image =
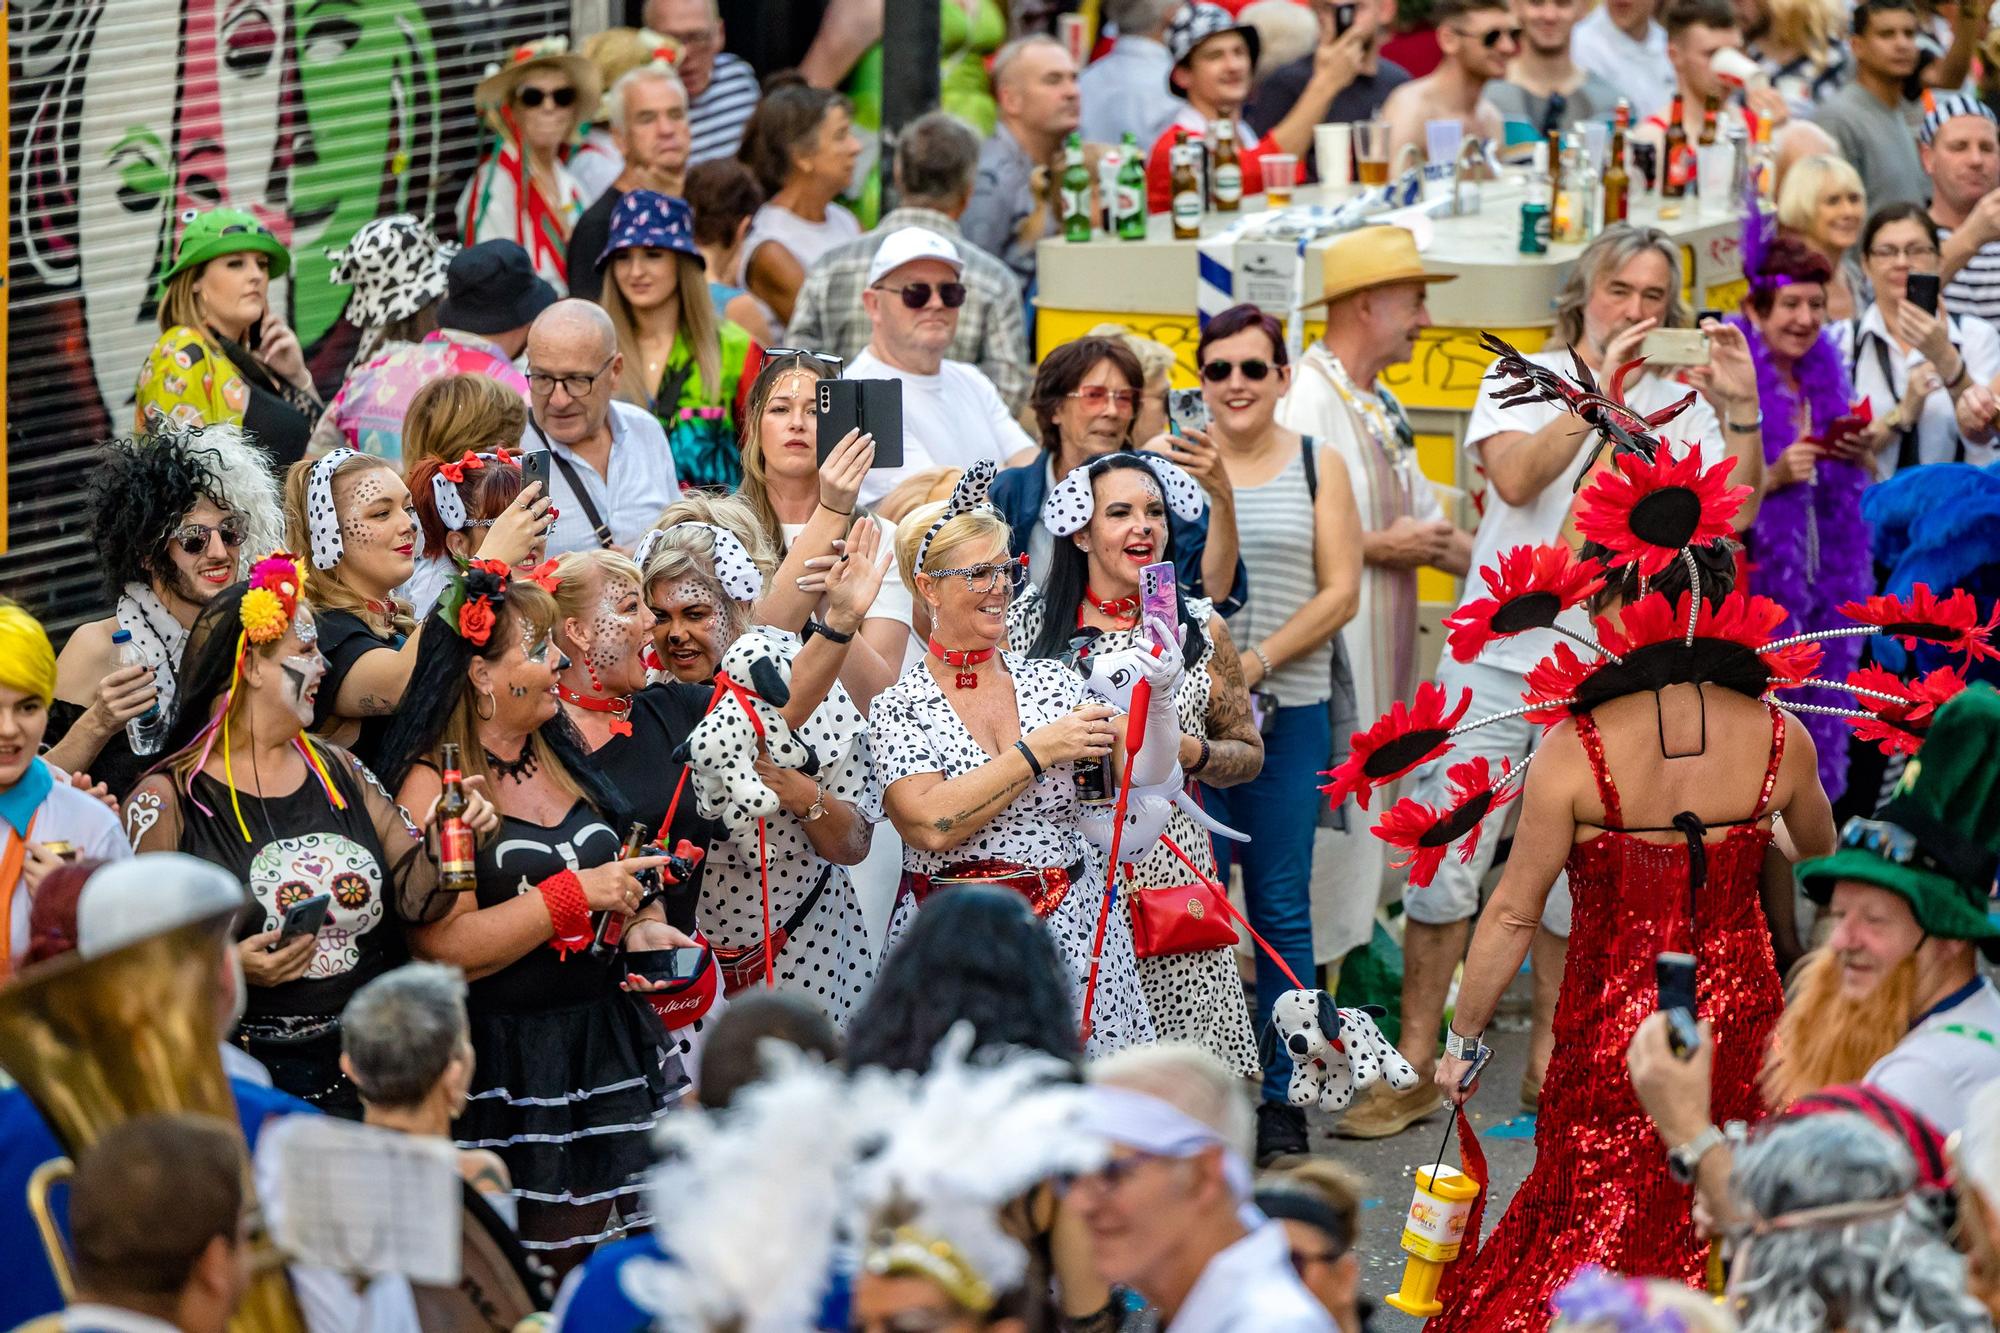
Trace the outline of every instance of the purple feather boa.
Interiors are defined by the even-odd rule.
[[[1782,604],[1792,617],[1777,633],[1784,635],[1841,627],[1850,623],[1837,613],[1840,605],[1867,597],[1874,590],[1870,530],[1860,513],[1860,497],[1871,481],[1867,471],[1855,464],[1822,457],[1814,485],[1794,484],[1767,492],[1746,537],[1753,568],[1750,590]],[[1797,424],[1801,395],[1807,407],[1812,431],[1821,431],[1850,408],[1852,389],[1836,350],[1824,332],[1795,367],[1792,381],[1782,375],[1754,327],[1739,315],[1730,320],[1745,332],[1757,373],[1765,461],[1768,466],[1804,433]],[[1806,713],[1800,719],[1816,745],[1821,780],[1829,798],[1836,801],[1845,792],[1849,730],[1842,718]],[[1857,666],[1864,641],[1856,637],[1826,641],[1820,678],[1842,680]],[[1786,691],[1787,701],[1852,708],[1848,696],[1820,690]],[[1816,529],[1818,562],[1814,568],[1812,542]]]

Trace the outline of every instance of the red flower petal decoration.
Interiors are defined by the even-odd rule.
[[[1774,651],[1765,651],[1789,613],[1779,604],[1768,598],[1733,591],[1718,608],[1704,600],[1696,614],[1694,637],[1731,642],[1759,654],[1777,682],[1807,678],[1817,668],[1824,653],[1821,644],[1811,641],[1792,644]],[[1670,602],[1663,594],[1653,593],[1626,607],[1615,622],[1609,615],[1594,622],[1599,640],[1610,654],[1624,657],[1640,649],[1664,642],[1683,640],[1688,628],[1688,592]]]
[[[1858,738],[1878,745],[1885,755],[1916,754],[1928,729],[1929,721],[1936,709],[1967,686],[1967,679],[1957,668],[1940,667],[1913,681],[1905,681],[1880,667],[1857,668],[1848,678],[1848,685],[1901,696],[1903,703],[1892,703],[1866,695],[1856,695],[1860,704],[1870,710],[1871,717],[1846,719]]]
[[[1544,726],[1552,726],[1571,715],[1566,701],[1574,698],[1581,685],[1605,663],[1601,661],[1584,662],[1567,642],[1558,642],[1550,656],[1545,658],[1529,671],[1524,682],[1527,688],[1522,697],[1524,703],[1535,706],[1526,715],[1528,720]]]
[[[1944,598],[1937,597],[1925,583],[1913,584],[1908,600],[1891,596],[1873,596],[1862,602],[1851,602],[1839,608],[1842,614],[1861,624],[1878,626],[1884,634],[1899,638],[1905,647],[1914,649],[1919,640],[1942,644],[1950,651],[1966,653],[1968,660],[1983,658],[2000,659],[2000,652],[1990,640],[2000,622],[2000,606],[1996,606],[1994,616],[1982,624],[1978,617],[1977,603],[1969,592],[1957,588]]]
[[[1469,708],[1473,692],[1465,688],[1454,710],[1447,715],[1445,690],[1429,680],[1419,685],[1412,705],[1400,700],[1370,728],[1352,734],[1350,758],[1336,769],[1322,775],[1332,780],[1319,789],[1336,807],[1352,794],[1362,809],[1367,810],[1371,791],[1408,773],[1448,748],[1451,731]]]
[[[1580,604],[1605,585],[1602,567],[1594,560],[1578,558],[1567,544],[1521,545],[1500,555],[1497,563],[1480,570],[1491,596],[1470,602],[1443,622],[1450,628],[1449,648],[1458,661],[1469,662],[1493,639],[1552,626],[1560,613]]]
[[[1694,448],[1676,460],[1664,447],[1651,462],[1636,454],[1621,455],[1579,497],[1574,515],[1577,533],[1610,549],[1612,566],[1636,564],[1642,574],[1652,576],[1672,562],[1683,547],[1732,535],[1731,520],[1753,488],[1726,484],[1736,460],[1731,458],[1705,470]]]
[[[483,571],[505,582],[510,581],[515,569],[505,562],[491,559],[474,559],[469,562],[469,568]]]
[[[1487,757],[1481,756],[1453,766],[1446,773],[1451,784],[1448,804],[1442,811],[1408,797],[1396,803],[1373,828],[1376,836],[1393,846],[1405,849],[1409,855],[1391,862],[1392,868],[1409,870],[1409,885],[1420,888],[1430,885],[1451,843],[1462,841],[1460,860],[1469,861],[1476,846],[1478,829],[1484,818],[1519,794],[1518,786],[1497,794],[1494,787],[1512,771],[1510,762],[1502,758],[1499,775],[1492,774]]]

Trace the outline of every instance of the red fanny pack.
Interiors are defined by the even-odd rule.
[[[988,858],[954,863],[935,876],[905,872],[903,885],[920,906],[934,892],[960,884],[985,883],[1013,889],[1026,899],[1037,917],[1047,918],[1062,904],[1072,886],[1084,873],[1085,863],[1081,861],[1070,867],[1033,868],[997,858]]]
[[[824,867],[816,885],[790,916],[774,930],[769,938],[752,945],[738,948],[712,947],[721,973],[723,990],[727,996],[760,984],[765,979],[767,954],[774,964],[792,935],[798,930],[815,907],[830,881],[832,870],[831,865]]]

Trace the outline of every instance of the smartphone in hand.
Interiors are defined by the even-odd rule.
[[[1169,421],[1174,433],[1184,436],[1191,431],[1207,432],[1211,427],[1212,418],[1201,390],[1197,388],[1185,389],[1169,389],[1168,394],[1168,411]]]
[[[1938,312],[1941,284],[1939,275],[1934,273],[1913,273],[1907,274],[1905,298],[1912,305],[1935,317]]]
[[[901,467],[904,463],[902,383],[896,380],[821,379],[817,386],[816,460],[823,463],[851,429],[874,436],[874,468]]]
[[[323,926],[331,905],[331,894],[319,894],[294,903],[287,909],[282,921],[278,940],[267,946],[267,951],[276,952],[301,935],[316,935]]]
[[[1659,1009],[1667,1014],[1669,1047],[1678,1059],[1687,1060],[1699,1049],[1702,1038],[1696,1022],[1696,959],[1688,954],[1667,952],[1656,955],[1656,977],[1659,993]]]
[[[1176,625],[1178,618],[1176,590],[1176,570],[1172,561],[1160,561],[1142,567],[1139,575],[1142,623],[1148,625],[1150,637],[1150,622],[1156,619],[1171,628]]]

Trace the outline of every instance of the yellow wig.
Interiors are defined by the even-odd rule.
[[[45,708],[52,702],[57,678],[56,655],[47,633],[33,616],[14,602],[0,597],[0,686],[39,698]]]

